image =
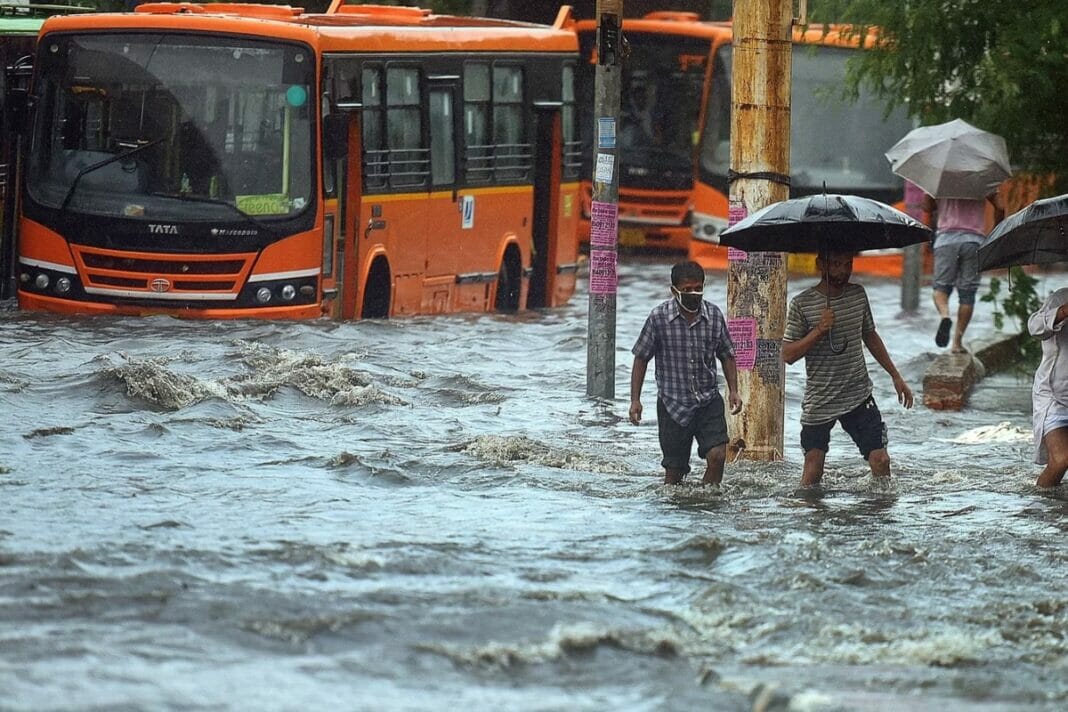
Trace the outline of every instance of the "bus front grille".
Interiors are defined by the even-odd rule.
[[[172,255],[133,253],[72,245],[79,272],[82,276],[87,292],[121,290],[124,296],[141,296],[145,298],[175,298],[183,295],[193,298],[211,296],[215,298],[236,298],[251,268],[255,254],[197,255]]]

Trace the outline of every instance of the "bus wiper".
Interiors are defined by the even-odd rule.
[[[137,153],[161,143],[165,139],[161,138],[141,143],[123,152],[89,165],[83,168],[77,173],[70,186],[60,207],[60,213],[65,212],[69,204],[82,177],[98,169],[115,162],[123,160]]]
[[[266,224],[249,214],[244,212],[233,203],[220,199],[186,193],[174,193],[154,192],[149,194],[154,196],[186,201],[210,204],[224,206],[258,229],[273,237],[277,237],[275,230],[269,225]]]

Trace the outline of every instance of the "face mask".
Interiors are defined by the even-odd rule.
[[[674,287],[672,289],[675,293],[677,301],[682,309],[690,313],[694,313],[699,310],[703,299],[703,290],[683,292]]]

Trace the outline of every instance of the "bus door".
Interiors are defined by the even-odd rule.
[[[559,241],[559,221],[555,219],[559,212],[562,152],[561,103],[553,102],[539,102],[535,107],[535,124],[534,181],[531,270],[526,301],[527,308],[543,308],[552,302],[552,287],[549,266],[556,263],[554,259]]]
[[[460,125],[457,107],[459,75],[428,75],[429,132],[430,138],[430,196],[427,248],[427,272],[424,284],[423,309],[429,313],[445,313],[453,310],[458,298],[457,276],[461,271],[462,238],[465,231],[470,232],[470,225],[463,214],[464,199],[459,195],[457,181],[457,150]]]

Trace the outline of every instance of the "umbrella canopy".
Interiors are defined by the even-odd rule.
[[[836,194],[817,194],[774,203],[759,210],[721,233],[720,243],[745,250],[816,253],[821,251],[852,252],[875,249],[897,248],[929,240],[931,232],[929,228],[901,211],[878,201],[857,196]]]
[[[958,198],[981,199],[993,192],[999,184],[1012,175],[1005,141],[1001,136],[979,129],[960,119],[956,119],[947,123],[917,128],[907,134],[885,153],[894,173],[913,182],[934,198]]]
[[[980,248],[978,255],[980,270],[987,270],[1017,265],[1044,264],[1068,260],[1068,194],[1036,201],[1005,219],[992,230]]]

